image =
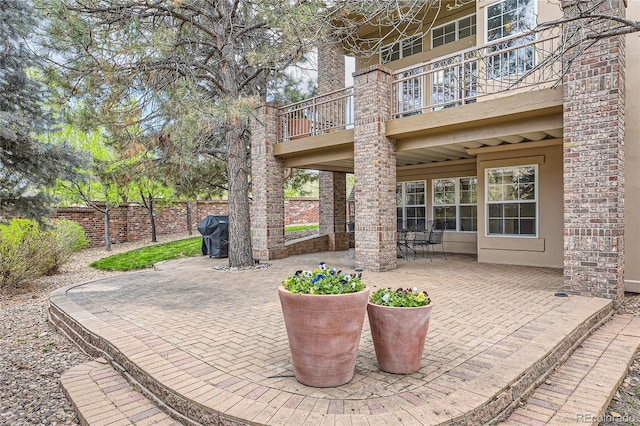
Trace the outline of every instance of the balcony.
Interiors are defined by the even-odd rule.
[[[278,142],[300,139],[305,137],[322,134],[338,130],[352,128],[354,123],[354,104],[353,87],[348,87],[296,103],[281,107],[278,114]]]
[[[557,54],[560,39],[556,34],[535,33],[505,39],[477,48],[467,49],[395,72],[392,87],[393,97],[391,119],[407,117],[428,112],[432,112],[528,91],[551,87],[560,81],[562,70]],[[280,108],[278,116],[278,143],[354,127],[354,106],[353,88],[350,87]]]

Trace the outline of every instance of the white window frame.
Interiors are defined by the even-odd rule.
[[[401,194],[401,203],[396,202],[396,210],[402,209],[402,216],[397,216],[397,222],[400,222],[402,225],[402,229],[407,229],[407,208],[424,208],[424,217],[425,229],[428,222],[427,199],[428,192],[427,187],[427,182],[424,180],[417,180],[413,181],[408,181],[396,182],[396,200],[398,200],[398,194],[397,189],[399,184],[401,188],[400,196]],[[424,189],[424,204],[407,204],[407,193],[406,188],[407,184],[416,184],[421,183]]]
[[[432,210],[432,219],[437,221],[435,211],[436,207],[455,207],[456,213],[456,229],[444,229],[448,232],[477,233],[477,230],[461,230],[461,226],[460,222],[461,218],[460,211],[460,207],[465,206],[476,206],[476,229],[478,228],[477,219],[477,214],[478,204],[477,200],[478,194],[478,180],[477,176],[462,176],[458,177],[450,177],[436,178],[432,179],[432,196],[431,200]],[[436,204],[435,198],[436,194],[435,183],[440,180],[453,180],[455,188],[455,204]],[[476,179],[476,203],[461,203],[460,198],[461,193],[460,186],[460,179]]]
[[[485,182],[484,186],[485,194],[485,236],[493,238],[538,238],[540,223],[539,188],[539,169],[538,164],[524,164],[520,165],[496,167],[485,168],[484,173]],[[534,193],[534,200],[523,200],[519,199],[511,200],[489,201],[489,171],[499,169],[509,169],[526,168],[528,167],[534,167],[534,184],[535,188]],[[489,232],[489,222],[490,218],[489,211],[491,205],[502,204],[519,204],[522,203],[535,203],[535,230],[534,234],[511,234],[503,233],[501,234]]]
[[[522,34],[522,32],[516,33],[501,37],[497,38],[494,40],[489,41],[489,10],[491,7],[504,2],[508,0],[502,0],[490,4],[485,7],[484,20],[484,40],[485,44],[494,43],[500,40],[514,37],[518,34]],[[532,30],[536,25],[538,14],[538,9],[537,0],[527,0],[533,2],[533,10],[534,22],[532,22]]]
[[[470,14],[455,20],[456,21],[450,21],[436,27],[432,28],[431,33],[430,43],[431,49],[444,46],[451,43],[461,40],[460,35],[460,22],[465,19],[472,17],[475,17],[475,22],[473,27],[475,28],[474,32],[467,37],[470,37],[477,34],[477,15],[474,13]],[[455,27],[455,38],[452,42],[447,42],[443,40],[443,44],[438,46],[434,46],[434,31],[438,30],[447,26],[452,23],[454,23]],[[443,32],[443,37],[445,35]]]
[[[380,50],[379,56],[380,64],[386,64],[424,51],[424,33],[418,33],[413,35],[387,44],[382,46]],[[417,39],[421,39],[421,47],[419,52],[412,53],[409,55],[404,55],[405,44],[410,44],[414,43]],[[385,56],[385,52],[391,50],[397,46],[398,50],[398,57],[399,58],[387,61],[384,61]]]

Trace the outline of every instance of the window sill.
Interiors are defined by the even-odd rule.
[[[505,236],[492,236],[490,237],[479,237],[479,248],[482,249],[517,251],[522,251],[545,252],[545,238],[531,237]]]

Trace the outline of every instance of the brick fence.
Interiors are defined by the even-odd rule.
[[[150,239],[151,235],[150,221],[146,209],[138,204],[125,204],[111,210],[110,215],[110,237],[113,244]],[[96,247],[104,245],[104,219],[103,214],[90,207],[74,208],[55,208],[50,218],[72,220],[82,227],[90,241],[90,247]],[[188,231],[187,212],[187,202],[176,202],[168,206],[159,207],[155,209],[156,232],[158,236],[179,233]],[[296,225],[317,224],[319,219],[317,198],[290,198],[285,201],[285,226]],[[194,235],[198,236],[197,225],[208,215],[228,215],[229,208],[226,200],[219,201],[195,201],[191,202],[192,227]]]

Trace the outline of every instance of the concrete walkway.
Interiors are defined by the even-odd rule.
[[[365,272],[364,278],[370,287],[417,287],[428,291],[435,305],[420,371],[410,375],[394,375],[378,371],[367,322],[362,336],[354,379],[346,385],[327,389],[312,388],[299,384],[293,377],[287,339],[276,290],[282,278],[298,269],[313,269],[319,260],[346,271],[353,270],[353,261],[342,252],[299,256],[271,262],[270,268],[242,271],[219,271],[211,268],[227,261],[203,257],[169,262],[154,270],[128,274],[60,289],[51,295],[51,322],[91,353],[109,360],[145,394],[183,423],[299,425],[338,424],[479,424],[503,417],[517,407],[521,397],[530,395],[587,335],[609,319],[613,308],[609,301],[595,298],[554,296],[562,282],[562,271],[554,269],[478,264],[473,256],[450,255],[447,261],[436,255],[433,262],[423,259],[399,262],[399,269],[384,273]],[[640,341],[640,335],[617,340],[622,355],[612,370],[617,370],[628,352],[630,361]],[[631,319],[619,330],[639,329],[638,319]],[[79,405],[81,394],[71,398]]]

